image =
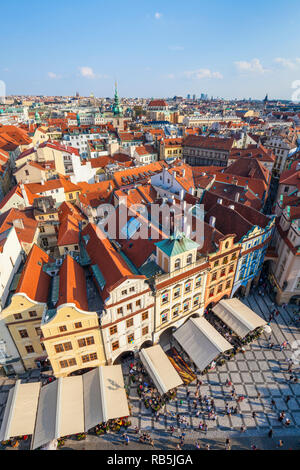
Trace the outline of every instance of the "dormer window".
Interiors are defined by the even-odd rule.
[[[180,269],[181,263],[180,259],[177,259],[175,262],[175,270],[176,270]]]
[[[187,261],[187,265],[190,265],[192,262],[192,257],[193,259],[192,254],[190,254],[189,256],[188,254]]]

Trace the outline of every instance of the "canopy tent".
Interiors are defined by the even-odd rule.
[[[61,437],[85,432],[100,423],[112,419],[129,416],[129,409],[124,384],[121,366],[101,366],[83,375],[61,378],[41,388],[34,433],[31,448],[35,449],[45,445]]]
[[[32,442],[32,448],[35,449],[63,436],[84,432],[83,392],[82,376],[69,377],[61,378],[45,386],[41,389],[34,435]]]
[[[239,300],[235,298],[231,299],[221,300],[212,310],[223,322],[241,338],[243,338],[248,334],[257,328],[263,326],[268,323],[264,320],[252,310]]]
[[[121,365],[111,366],[100,367],[89,372],[83,375],[84,400],[85,422],[85,430],[90,429],[100,423],[113,419],[129,416],[129,411],[126,393],[124,387],[124,383]]]
[[[143,364],[148,373],[152,379],[157,389],[161,395],[165,394],[170,390],[175,388],[183,384],[181,378],[173,366],[168,357],[165,353],[160,345],[156,345],[145,349],[140,350],[140,357]]]
[[[18,380],[13,388],[9,392],[0,432],[0,441],[5,441],[17,436],[32,435],[34,431],[37,407],[38,407],[38,401],[40,390],[40,383],[33,383],[21,384],[21,380]]]
[[[205,318],[201,317],[197,318],[191,318],[177,330],[173,334],[174,337],[189,356],[200,371],[204,370],[219,354],[232,349],[232,345],[222,336],[214,328]]]

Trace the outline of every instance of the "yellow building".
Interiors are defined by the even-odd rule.
[[[89,311],[86,280],[84,270],[69,254],[65,259],[59,272],[59,276],[56,275],[52,280],[50,308],[44,312],[41,326],[44,344],[55,376],[60,377],[67,376],[78,370],[105,365],[106,361],[103,346],[102,338],[97,313]]]
[[[164,160],[170,158],[182,158],[182,149],[183,143],[182,145],[183,139],[181,138],[172,138],[168,139],[161,139],[160,144],[160,153],[159,151],[160,160]]]
[[[158,276],[155,284],[156,294],[155,298],[156,304],[155,309],[154,342],[158,341],[161,335],[167,330],[170,332],[174,327],[178,327],[192,315],[202,315],[204,307],[206,281],[207,277],[208,265],[206,257],[199,255],[197,251],[199,246],[198,244],[181,234],[177,239],[172,237],[168,239],[156,243],[157,251],[157,263],[163,270],[165,274]]]
[[[52,260],[41,248],[34,244],[24,267],[16,289],[12,296],[10,303],[1,313],[1,317],[5,322],[22,359],[25,369],[30,369],[38,367],[36,362],[46,357],[43,345],[40,340],[41,332],[41,324],[42,316],[46,309],[46,304],[48,296],[48,292],[51,280],[50,276],[43,271],[43,266]]]

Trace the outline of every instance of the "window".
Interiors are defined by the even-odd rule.
[[[41,233],[45,233],[45,228],[41,226],[40,228],[39,226],[39,229]]]
[[[196,281],[196,285],[195,286],[196,288],[200,287],[201,283],[201,277],[199,277]]]
[[[112,343],[112,350],[114,351],[118,349],[119,347],[119,341],[115,341],[117,342]]]
[[[33,346],[25,346],[26,352],[29,354],[34,353],[34,349]]]
[[[123,312],[123,308],[121,307],[117,309],[117,313],[120,314],[124,313]]]
[[[179,287],[175,289],[174,292],[174,299],[178,298],[180,295],[180,287]]]
[[[132,312],[133,310],[132,304],[131,303],[127,305],[127,311]]]
[[[217,279],[217,273],[215,273],[217,272],[213,273],[211,281],[213,282],[214,281]]]
[[[177,305],[174,307],[173,308],[172,314],[173,318],[178,316],[179,314],[179,305]]]
[[[42,331],[40,327],[36,327],[35,330],[38,336],[42,336]]]
[[[227,264],[228,262],[228,257],[225,257],[223,260],[223,264]]]
[[[213,297],[214,295],[214,289],[211,289],[209,293],[209,297]]]
[[[168,302],[169,298],[168,299],[169,295],[168,293],[164,293],[163,295],[162,293],[162,304],[164,304]]]
[[[193,301],[194,305],[195,306],[199,304],[199,296],[196,296],[194,299],[194,303]]]
[[[222,292],[223,286],[222,284],[218,286],[218,290],[217,293],[218,293]]]
[[[231,287],[231,281],[227,281],[226,285],[226,289],[227,289]]]
[[[141,300],[137,300],[139,301],[136,301],[136,307],[141,307]]]
[[[144,321],[148,319],[148,312],[144,312],[142,315],[142,321]]]
[[[135,287],[130,287],[129,291],[132,292],[134,292],[135,291]]]
[[[183,311],[186,312],[189,308],[189,301],[185,301],[187,302],[184,302],[183,307]]]
[[[168,320],[168,311],[165,311],[161,313],[161,323],[166,323]]]
[[[68,366],[68,361],[64,360],[65,361],[60,361],[60,367],[63,368],[67,368]]]
[[[143,328],[142,331],[142,336],[144,336],[148,334],[149,330],[148,326],[147,326]]]
[[[185,291],[186,293],[191,291],[191,281],[188,281],[185,285]]]
[[[64,325],[65,326],[60,326],[59,329],[60,332],[64,332],[67,331],[67,327]]]
[[[82,323],[80,322],[76,323],[74,324],[76,325],[74,325],[76,329],[78,329],[82,327]]]
[[[189,256],[188,254],[187,261],[187,265],[190,265],[192,262],[192,257],[193,259],[192,254],[190,254]]]
[[[20,333],[21,338],[27,338],[28,336],[27,330],[25,329],[23,330],[19,330],[19,335]]]
[[[76,359],[74,358],[73,358],[69,360],[68,361],[69,366],[73,366],[77,365]]]
[[[224,269],[223,268],[220,275],[221,277],[225,276],[226,270]]]
[[[64,343],[64,350],[67,351],[74,349],[72,347],[72,343],[70,342],[66,342],[68,343]]]
[[[231,258],[232,261],[236,259],[237,258],[237,254],[235,253],[234,253]]]
[[[110,335],[112,335],[116,334],[118,330],[117,325],[116,325],[110,328]]]
[[[61,344],[57,345],[54,346],[56,354],[57,353],[59,353],[64,351],[63,345]]]
[[[127,290],[124,290],[120,293],[123,295],[127,295]]]
[[[220,266],[219,265],[219,260],[217,260],[216,262],[215,260],[214,267]]]
[[[90,353],[92,354],[88,354],[81,357],[83,363],[89,362],[92,361],[97,360],[97,353]]]
[[[29,311],[29,316],[32,317],[36,317],[37,316],[37,312],[35,311]]]
[[[127,338],[127,340],[128,344],[132,344],[134,341],[134,334],[130,334]]]
[[[234,270],[234,265],[231,265],[229,269],[229,273],[232,273]]]
[[[180,259],[177,259],[175,262],[175,270],[181,269],[180,268],[180,263],[181,265]]]
[[[127,328],[128,328],[133,326],[134,322],[133,318],[132,318],[128,320],[127,320],[126,324]]]
[[[15,320],[19,320],[22,319],[22,315],[20,314],[14,314],[14,316]]]

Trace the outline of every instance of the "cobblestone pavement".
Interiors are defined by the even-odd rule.
[[[276,347],[269,349],[267,336],[263,335],[255,342],[247,346],[245,354],[239,354],[214,371],[199,377],[203,382],[200,393],[214,399],[217,416],[216,421],[209,420],[204,413],[197,418],[191,407],[196,386],[194,382],[188,387],[191,392],[189,401],[187,400],[185,387],[179,387],[176,399],[168,404],[166,413],[156,421],[137,395],[137,385],[129,383],[129,366],[123,365],[124,380],[129,392],[129,397],[132,410],[132,427],[137,426],[141,429],[149,431],[159,443],[154,448],[174,448],[174,442],[167,430],[172,424],[179,434],[180,426],[170,413],[178,413],[186,418],[187,426],[185,432],[187,441],[194,442],[197,438],[217,443],[228,437],[238,440],[242,437],[246,439],[265,439],[265,444],[273,448],[275,439],[284,438],[300,443],[300,383],[291,385],[288,381],[289,376],[287,363],[292,354],[291,348],[281,351],[279,345],[286,340],[291,346],[294,341],[300,340],[300,332],[292,323],[293,313],[297,308],[290,305],[286,307],[278,307],[280,312],[271,323],[273,341]],[[274,306],[269,295],[259,296],[257,291],[244,300],[247,305],[268,321],[270,313]],[[106,436],[99,438],[89,435],[87,440],[82,442],[69,441],[71,448],[98,448],[97,441],[102,448],[115,448],[119,437]],[[230,406],[235,405],[225,384],[228,377],[235,387],[237,394],[246,396],[244,401],[239,404],[240,409],[237,415],[228,416],[224,413],[226,401]],[[9,389],[13,386],[15,380],[0,376],[0,423],[2,420]],[[40,380],[40,371],[34,370],[19,377],[25,382],[32,382]],[[278,421],[278,414],[284,410],[291,423],[288,429]],[[198,430],[199,421],[205,419],[209,429],[206,434]],[[274,440],[266,438],[270,426],[274,432]],[[243,424],[246,428],[245,433],[241,435],[240,429]],[[273,398],[276,404],[273,410],[270,403]],[[291,397],[288,403],[284,402],[287,394]],[[299,366],[293,370],[299,376]],[[252,417],[252,411],[256,411],[256,418]],[[136,444],[141,448],[142,444]]]

